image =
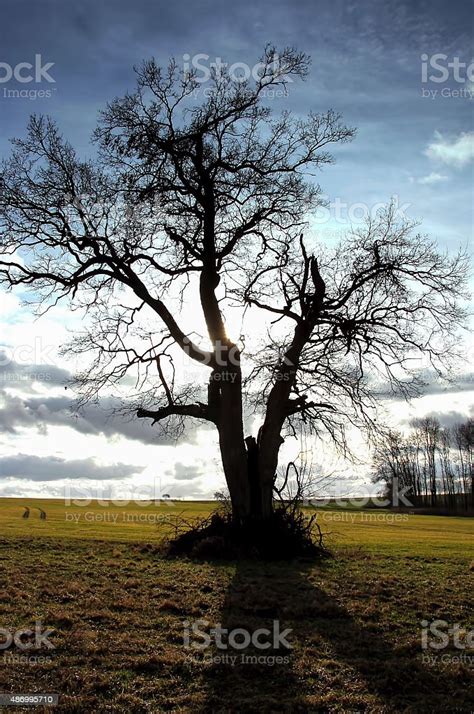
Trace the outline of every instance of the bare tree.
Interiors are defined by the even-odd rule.
[[[463,490],[465,495],[466,507],[474,508],[474,419],[470,418],[464,423],[459,423],[454,426],[453,431],[453,442],[457,450],[457,471],[458,477],[463,486]]]
[[[395,491],[397,487],[405,493],[408,499],[413,505],[416,497],[416,483],[413,454],[411,444],[405,440],[400,432],[388,429],[385,433],[381,433],[375,441],[373,453],[373,483],[381,482],[385,484],[387,497],[392,505],[397,504]]]
[[[438,461],[437,457],[440,444],[441,429],[439,420],[433,417],[428,416],[413,421],[412,425],[418,432],[420,436],[421,446],[424,462],[424,468],[429,486],[431,497],[432,505],[436,506],[438,486],[437,488],[438,475],[437,473]]]
[[[385,483],[388,495],[392,495],[396,485],[401,488],[413,506],[425,506],[429,505],[453,511],[463,508],[467,510],[472,509],[473,453],[473,428],[474,420],[470,419],[455,425],[451,428],[441,426],[439,420],[431,416],[412,420],[410,434],[406,436],[399,432],[388,430],[377,438],[373,454],[373,481]]]
[[[440,429],[439,446],[439,458],[443,493],[448,503],[449,508],[454,510],[456,506],[456,485],[455,472],[452,454],[452,430],[447,427]]]
[[[438,371],[447,366],[464,313],[460,305],[465,290],[466,256],[445,257],[407,221],[397,222],[391,205],[331,251],[318,248],[305,234],[307,217],[323,200],[313,173],[332,161],[328,146],[350,140],[354,134],[333,111],[296,118],[287,111],[274,118],[265,100],[266,93],[308,73],[308,57],[291,49],[284,50],[276,63],[273,47],[266,47],[257,81],[234,82],[225,72],[213,75],[202,102],[198,101],[200,86],[192,73],[182,73],[173,60],[164,71],[151,60],[139,70],[136,90],[106,107],[96,132],[97,159],[82,162],[49,119],[32,117],[26,139],[15,140],[13,154],[3,167],[0,189],[1,244],[0,277],[5,286],[31,287],[46,310],[63,300],[86,311],[88,326],[71,347],[76,353],[95,356],[94,362],[76,380],[84,399],[94,399],[103,389],[119,388],[128,375],[137,379],[136,397],[130,401],[137,416],[169,428],[178,429],[188,417],[215,425],[235,521],[266,520],[272,515],[274,484],[281,441],[302,420],[318,433],[328,432],[337,444],[345,446],[345,424],[374,428],[377,399],[388,389],[411,396],[420,384],[409,369],[413,358],[425,354]],[[230,338],[224,317],[235,307],[264,316],[260,348],[249,353],[244,339]],[[207,394],[176,377],[178,351],[208,372]],[[182,305],[191,304],[201,311],[208,335],[199,341],[182,322]],[[262,420],[258,433],[245,439],[243,410],[244,398],[254,405]]]

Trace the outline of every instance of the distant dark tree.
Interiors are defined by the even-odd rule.
[[[327,433],[344,448],[346,425],[374,428],[376,401],[389,390],[409,396],[417,392],[418,383],[410,369],[413,358],[423,355],[439,370],[448,365],[464,315],[460,305],[465,291],[466,257],[443,255],[407,221],[397,222],[394,206],[388,207],[332,250],[318,248],[305,234],[308,215],[322,203],[321,190],[313,174],[333,160],[327,148],[349,141],[355,132],[342,124],[336,112],[312,113],[304,120],[287,112],[273,117],[265,95],[308,73],[308,57],[291,49],[282,51],[276,63],[273,47],[266,48],[257,80],[236,82],[225,72],[213,75],[204,93],[194,74],[182,72],[173,61],[163,70],[150,60],[139,70],[137,89],[106,107],[96,132],[97,159],[81,161],[50,120],[33,116],[26,139],[15,140],[13,155],[4,165],[0,180],[1,261],[0,278],[4,286],[32,289],[47,309],[63,300],[86,311],[88,326],[71,347],[78,354],[95,355],[94,363],[77,377],[84,401],[119,386],[128,375],[137,380],[136,398],[126,404],[138,417],[178,431],[189,417],[215,426],[235,521],[264,521],[271,516],[280,445],[302,422],[319,434]],[[261,346],[249,352],[249,335],[230,336],[225,318],[236,308],[262,316]],[[208,372],[206,392],[175,377],[179,351]],[[202,341],[183,323],[182,303],[202,313],[208,336]],[[245,437],[243,404],[251,405],[262,422],[256,433]]]
[[[373,481],[385,483],[387,495],[392,504],[396,505],[394,497],[396,488],[400,489],[413,506],[432,506],[455,511],[460,508],[470,509],[474,506],[473,487],[474,419],[468,419],[451,427],[442,427],[438,419],[430,416],[412,420],[410,433],[406,436],[397,431],[389,430],[379,433],[373,451]]]
[[[463,485],[464,492],[466,495],[466,503],[469,503],[471,508],[474,508],[474,419],[470,418],[464,423],[458,423],[453,429],[453,439],[454,445],[457,450],[457,464],[456,468],[458,476]]]
[[[399,431],[389,430],[379,435],[375,442],[373,457],[373,479],[375,483],[382,482],[385,486],[385,496],[393,506],[406,505],[406,504],[417,505],[421,491],[419,487],[417,461],[417,451],[412,439],[405,439]],[[404,504],[399,502],[399,493],[403,493],[405,500]]]
[[[412,422],[412,426],[416,429],[419,435],[424,464],[423,468],[429,484],[432,505],[436,505],[437,501],[438,465],[437,457],[440,444],[441,428],[439,420],[428,415],[427,417],[416,419]]]

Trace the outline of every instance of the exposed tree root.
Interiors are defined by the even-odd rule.
[[[199,559],[218,559],[229,560],[253,558],[267,560],[290,560],[296,558],[306,558],[317,559],[330,556],[330,551],[323,545],[323,535],[314,516],[310,519],[300,512],[289,512],[282,508],[277,508],[271,518],[265,522],[248,520],[245,524],[238,524],[233,521],[231,515],[218,510],[206,519],[190,521],[178,516],[171,517],[166,521],[173,531],[164,543],[165,551],[170,557],[186,556]]]

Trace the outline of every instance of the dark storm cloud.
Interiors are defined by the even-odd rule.
[[[184,464],[180,462],[176,462],[173,466],[173,472],[166,472],[170,475],[177,481],[190,481],[195,479],[202,475],[202,464],[196,463],[188,465]]]
[[[159,425],[152,426],[150,420],[140,420],[132,416],[128,417],[115,412],[121,404],[112,398],[103,398],[97,403],[92,403],[81,409],[79,413],[72,413],[73,400],[66,396],[53,396],[29,397],[13,396],[3,391],[0,395],[0,432],[15,434],[19,428],[35,428],[46,434],[49,426],[65,426],[85,435],[103,436],[107,438],[122,437],[151,445],[173,445],[175,440],[161,431]],[[189,443],[194,443],[199,425],[191,423],[182,438]]]
[[[425,379],[426,383],[422,390],[422,396],[452,393],[463,392],[468,392],[474,390],[474,373],[470,372],[466,372],[466,373],[458,375],[449,382],[444,382],[437,379],[434,374],[428,373],[426,374]]]
[[[474,416],[474,404],[467,409],[468,413],[469,414],[453,410],[447,412],[435,411],[431,411],[424,416],[437,419],[443,427],[452,427],[458,424],[465,423],[468,418]]]
[[[459,374],[452,378],[449,382],[445,380],[440,380],[432,370],[427,370],[420,376],[423,381],[423,385],[420,389],[420,397],[453,393],[468,392],[474,391],[474,373],[470,372]],[[398,394],[391,394],[389,384],[379,384],[372,385],[376,392],[384,399],[392,401],[405,401],[403,397]]]
[[[144,467],[119,463],[106,466],[97,465],[92,458],[69,460],[54,456],[43,457],[19,453],[13,456],[0,457],[0,477],[17,478],[43,482],[64,479],[90,479],[99,480],[122,479],[142,472]]]
[[[55,387],[67,385],[72,375],[65,369],[54,365],[36,364],[21,364],[11,359],[7,351],[0,349],[0,387],[10,387],[25,392],[30,392],[34,391],[34,383],[41,383],[47,386]]]
[[[111,397],[104,397],[99,402],[87,405],[78,414],[73,411],[74,399],[65,393],[60,396],[37,396],[37,385],[53,390],[59,387],[66,387],[73,377],[68,370],[55,365],[20,364],[11,359],[6,351],[0,349],[0,432],[15,434],[18,428],[35,428],[46,434],[48,426],[67,426],[83,434],[102,436],[107,438],[122,437],[152,445],[172,445],[176,441],[163,433],[158,425],[152,426],[150,420],[138,420],[131,412],[130,416],[117,413],[118,408],[123,405]],[[197,425],[190,423],[183,438],[190,443],[195,443]]]
[[[50,113],[80,153],[90,154],[89,137],[95,125],[98,111],[107,102],[131,89],[135,81],[133,68],[152,55],[163,65],[174,55],[181,66],[184,55],[208,54],[208,64],[220,57],[224,63],[243,62],[253,66],[267,41],[281,47],[293,44],[313,57],[312,73],[305,83],[292,85],[284,107],[302,113],[332,109],[342,113],[347,124],[360,128],[356,142],[335,151],[339,163],[324,173],[322,188],[329,197],[341,197],[349,206],[362,200],[372,205],[396,194],[413,206],[411,217],[426,219],[425,227],[454,247],[468,237],[472,220],[471,180],[468,167],[433,198],[434,187],[422,181],[436,169],[423,153],[436,131],[454,137],[472,128],[472,103],[468,100],[432,100],[421,98],[421,54],[443,53],[470,63],[472,56],[472,7],[464,0],[416,0],[357,0],[303,0],[295,4],[285,0],[242,1],[236,4],[183,0],[171,4],[165,0],[81,0],[80,4],[51,0],[4,0],[0,36],[0,63],[30,62],[38,52],[45,62],[53,62],[54,90],[50,99],[37,101],[0,99],[1,123],[0,152],[8,153],[7,137],[21,134],[31,112]],[[284,106],[278,101],[273,105],[277,112]]]
[[[152,445],[172,445],[176,442],[171,436],[164,434],[159,425],[152,425],[150,420],[137,419],[131,410],[129,415],[117,412],[125,405],[112,397],[103,397],[96,403],[89,403],[77,413],[74,410],[74,398],[65,393],[59,396],[53,395],[38,396],[37,386],[55,391],[59,387],[66,387],[71,380],[73,375],[66,369],[53,365],[20,364],[8,358],[8,353],[0,350],[0,432],[15,433],[18,428],[36,428],[45,433],[48,426],[67,426],[83,434],[100,435],[111,438],[120,436]],[[197,431],[207,426],[189,421],[181,440],[195,444]]]
[[[264,0],[256,4],[246,0],[236,4],[218,4],[210,0],[196,4],[189,1],[169,3],[164,0],[138,0],[132,4],[124,0],[84,1],[73,4],[48,0],[24,2],[4,0],[4,21],[0,30],[2,62],[30,61],[34,53],[41,53],[45,61],[53,62],[54,97],[40,106],[40,110],[55,114],[85,140],[94,124],[97,110],[106,102],[129,89],[134,79],[133,67],[152,55],[164,64],[172,54],[182,63],[183,55],[208,54],[210,62],[220,56],[224,62],[255,62],[267,41],[273,41],[277,46],[296,45],[313,56],[313,74],[304,87],[291,93],[289,104],[307,111],[308,95],[325,102],[331,97],[330,106],[350,114],[353,122],[355,112],[374,122],[373,105],[377,106],[377,123],[396,112],[400,117],[424,108],[417,95],[412,96],[410,106],[400,104],[397,92],[412,78],[418,84],[420,53],[447,52],[470,57],[469,22],[473,20],[467,3],[454,0],[447,9],[445,2],[411,2],[368,0],[358,2],[305,0],[295,5],[283,0]],[[3,120],[17,132],[18,118],[39,109],[27,102],[3,102]],[[440,105],[436,109],[443,113],[450,108]]]

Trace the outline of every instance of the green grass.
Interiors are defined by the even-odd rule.
[[[68,506],[63,500],[31,499],[0,499],[0,533],[4,535],[33,536],[121,541],[142,541],[157,542],[163,538],[163,529],[159,527],[159,518],[179,514],[191,518],[207,515],[216,504],[209,502],[165,502],[155,505],[122,502],[115,506],[112,502],[84,501],[71,502]],[[22,519],[25,505],[31,509],[29,519]],[[46,512],[46,520],[39,519],[39,508]]]
[[[209,513],[210,503],[140,506],[66,505],[60,501],[1,499],[0,504],[0,626],[9,629],[33,624],[37,618],[54,630],[51,661],[41,664],[1,664],[0,688],[9,691],[47,691],[60,693],[60,712],[466,712],[473,712],[472,671],[467,664],[449,663],[430,665],[421,662],[420,621],[440,619],[472,629],[472,601],[474,532],[472,519],[405,515],[349,509],[318,509],[318,520],[336,557],[321,563],[203,563],[163,560],[157,547],[163,532],[157,517],[177,512],[191,516]],[[183,644],[183,622],[200,618],[229,627],[244,627],[252,631],[280,619],[282,628],[291,628],[292,649],[288,665],[248,665],[210,664],[192,659]],[[33,510],[29,519],[22,519],[23,505],[45,509],[46,522]],[[76,522],[70,514],[82,514]]]
[[[164,532],[159,519],[179,514],[187,518],[206,516],[216,505],[212,502],[164,502],[156,504],[120,503],[79,501],[67,505],[62,500],[30,499],[13,499],[0,499],[0,534],[7,536],[65,538],[155,543],[162,539]],[[308,509],[308,513],[317,513],[320,526],[327,535],[327,542],[334,546],[363,547],[370,551],[412,555],[445,556],[474,555],[474,537],[473,520],[469,518],[414,515],[390,512],[382,509],[331,508]],[[23,519],[24,506],[28,506],[31,510],[29,519]],[[43,509],[47,515],[46,520],[39,520],[39,509]]]

